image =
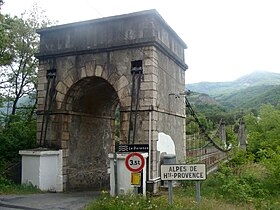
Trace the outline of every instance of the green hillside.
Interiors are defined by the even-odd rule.
[[[234,123],[234,114],[225,106],[221,104],[213,98],[206,94],[197,93],[195,92],[191,92],[187,97],[188,100],[192,106],[193,109],[203,123],[207,127],[211,127],[209,123],[210,121],[215,124],[212,124],[212,127],[218,124],[222,118],[229,123]],[[209,121],[208,123],[205,121]]]
[[[197,101],[191,99],[194,105],[199,106],[203,106],[208,107],[214,103],[207,103],[212,100],[216,102],[216,106],[218,104],[221,110],[244,109],[258,109],[261,105],[270,103],[268,104],[276,105],[280,100],[280,74],[268,72],[255,72],[253,73],[242,77],[232,82],[209,83],[200,83],[185,85],[189,90],[193,92],[201,93],[201,95],[208,95],[209,98],[208,101]],[[199,98],[198,96],[195,97]]]
[[[247,89],[240,90],[230,94],[220,95],[214,98],[219,102],[219,103],[229,108],[243,108],[247,109],[252,108],[257,109],[263,104],[268,104],[277,105],[280,100],[280,85],[259,85],[261,86],[256,86],[245,88]]]
[[[276,73],[259,71],[256,71],[251,74],[243,76],[238,79],[231,82],[203,82],[191,84],[187,84],[186,87],[188,89],[195,92],[204,93],[209,95],[213,97],[219,97],[219,95],[229,94],[234,93],[239,90],[243,90],[247,88],[255,86],[268,85],[280,85],[280,74]]]
[[[269,72],[261,71],[256,71],[251,74],[243,76],[238,79],[233,82],[244,86],[250,86],[269,85],[280,85],[280,74],[278,73]]]

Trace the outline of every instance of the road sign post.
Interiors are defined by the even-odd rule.
[[[187,164],[183,165],[177,164],[173,164],[175,165],[161,165],[161,179],[163,180],[167,180],[168,182],[169,200],[169,204],[172,205],[172,181],[175,180],[195,180],[197,181],[196,188],[196,197],[198,205],[199,205],[200,201],[200,180],[205,180],[206,178],[206,168],[205,164]]]
[[[168,195],[169,205],[172,205],[172,201],[173,193],[172,181],[170,179],[168,182],[168,189],[169,197]]]
[[[196,198],[198,208],[200,205],[200,199],[201,201],[200,197],[201,199],[200,190],[201,188],[200,181],[196,181]]]

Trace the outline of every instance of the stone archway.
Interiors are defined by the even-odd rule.
[[[98,77],[87,77],[74,84],[69,90],[66,95],[64,104],[67,104],[64,110],[71,114],[71,118],[66,125],[69,131],[68,164],[68,169],[67,171],[68,179],[66,184],[68,189],[95,189],[97,190],[109,188],[109,175],[106,173],[109,167],[108,156],[109,153],[114,151],[114,130],[115,110],[119,101],[117,93],[114,89],[105,79]]]
[[[185,71],[187,67],[184,61],[184,54],[185,44],[155,10],[141,12],[51,27],[39,30],[41,40],[40,45],[40,51],[37,55],[40,61],[40,67],[38,73],[38,99],[37,140],[47,142],[63,150],[63,189],[103,188],[108,186],[107,163],[107,154],[114,151],[114,112],[118,101],[120,105],[120,143],[128,143],[130,112],[137,113],[136,132],[137,137],[135,143],[144,144],[149,143],[150,149],[149,162],[147,167],[149,172],[148,182],[155,194],[159,184],[159,159],[157,149],[158,132],[163,132],[171,136],[175,141],[177,161],[185,161],[185,107],[182,97],[173,97],[177,94],[183,93],[185,89]],[[140,91],[138,112],[131,110],[132,78],[131,71],[133,61],[141,61],[143,72]],[[47,97],[50,89],[46,75],[56,72],[54,81],[53,96],[52,101]],[[48,110],[46,104],[51,104],[52,109]]]

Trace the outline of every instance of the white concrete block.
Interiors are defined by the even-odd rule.
[[[22,183],[29,183],[37,187],[41,190],[46,191],[52,191],[59,192],[63,191],[63,187],[62,164],[62,150],[47,150],[39,148],[40,149],[26,150],[22,150],[18,152],[22,157]]]

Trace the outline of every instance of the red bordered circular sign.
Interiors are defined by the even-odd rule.
[[[131,153],[127,156],[125,160],[125,164],[128,170],[130,170],[132,172],[138,172],[142,170],[144,166],[145,162],[143,157],[140,153],[134,152],[132,153]]]

